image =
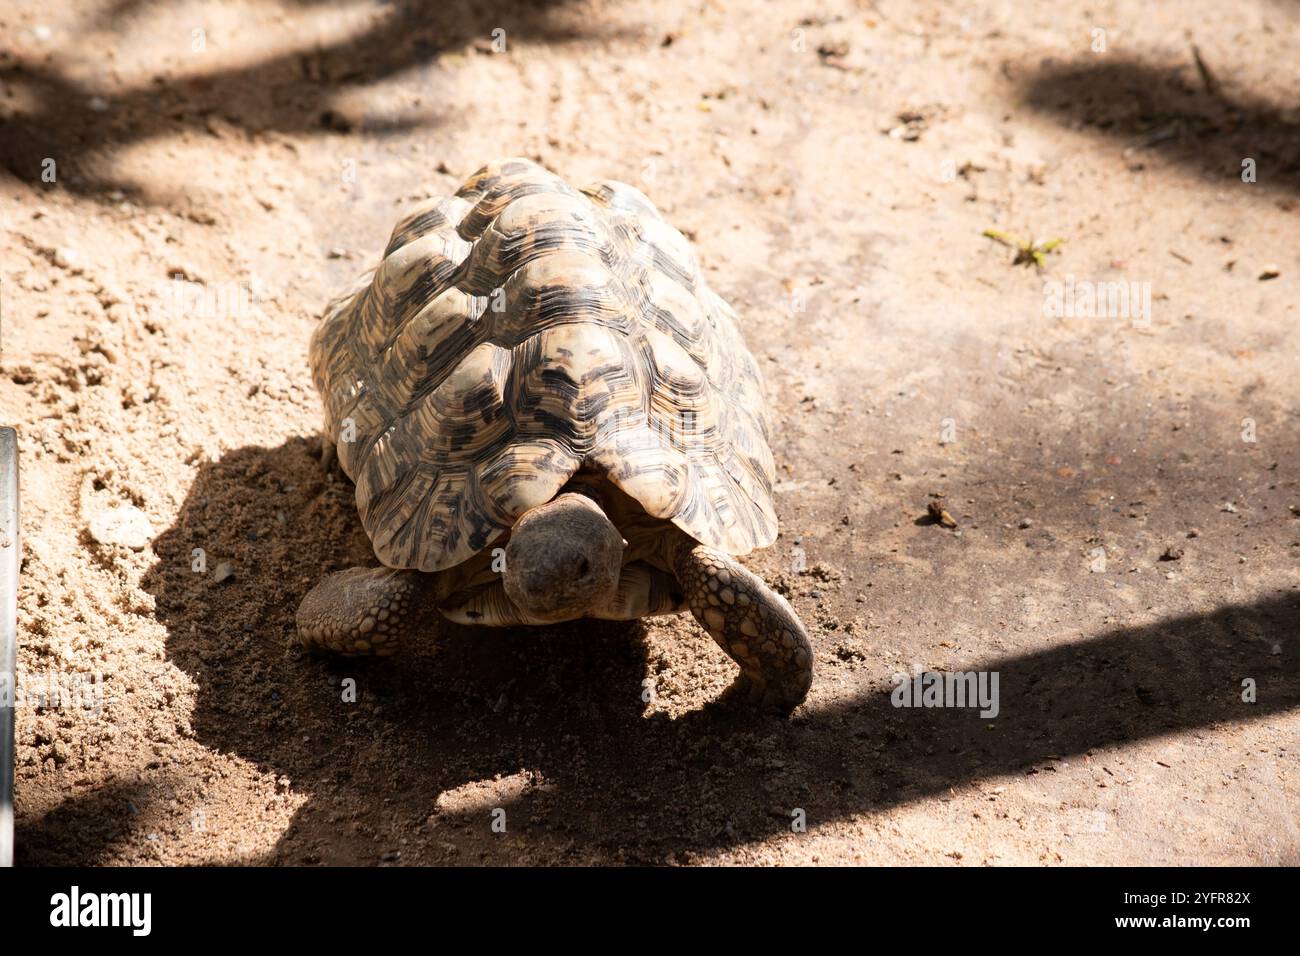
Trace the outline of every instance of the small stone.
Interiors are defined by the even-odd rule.
[[[1274,265],[1268,265],[1263,270],[1259,276],[1259,281],[1267,281],[1279,277],[1281,273],[1279,268]]]
[[[1185,550],[1179,546],[1171,544],[1164,549],[1160,556],[1159,560],[1164,561],[1176,561],[1181,559],[1185,555]]]
[[[132,505],[124,505],[105,509],[92,517],[89,523],[89,531],[93,539],[102,544],[109,545],[121,545],[136,551],[143,550],[150,543],[155,533],[152,525],[147,516],[139,509]]]
[[[228,562],[221,562],[216,568],[214,574],[214,582],[220,584],[234,577],[235,574],[233,566]]]
[[[1019,523],[1019,527],[1022,529],[1030,529],[1033,525],[1033,521],[1028,518],[1022,518]]]
[[[80,257],[76,249],[69,247],[60,247],[55,250],[53,257],[53,261],[58,267],[75,272],[81,272],[79,261]]]
[[[940,524],[943,527],[953,529],[957,528],[957,522],[944,507],[941,500],[936,499],[930,501],[927,505],[927,513],[934,523]]]

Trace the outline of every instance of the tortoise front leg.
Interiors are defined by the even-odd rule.
[[[730,555],[686,539],[677,546],[672,565],[694,617],[727,654],[740,665],[742,671],[728,695],[787,714],[803,701],[812,683],[812,650],[803,626],[789,603]]]
[[[305,596],[296,613],[298,638],[305,647],[349,656],[366,655],[387,656],[393,654],[401,639],[420,625],[431,608],[432,575],[416,571],[357,567],[327,575]]]

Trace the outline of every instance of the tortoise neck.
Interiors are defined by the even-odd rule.
[[[603,477],[593,473],[589,474],[580,472],[570,479],[561,489],[556,497],[566,494],[580,494],[597,504],[603,512],[608,512],[609,499],[608,490],[604,485]]]

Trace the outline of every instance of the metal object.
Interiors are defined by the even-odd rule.
[[[16,662],[17,639],[16,620],[18,579],[21,559],[19,518],[18,446],[15,429],[0,427],[0,868],[13,865],[13,792],[15,749]]]

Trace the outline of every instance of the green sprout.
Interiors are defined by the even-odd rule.
[[[991,228],[983,231],[982,235],[1017,251],[1012,265],[1031,264],[1040,269],[1045,265],[1046,255],[1055,250],[1064,242],[1059,237],[1040,244],[1037,240],[1023,241],[1010,234]]]

